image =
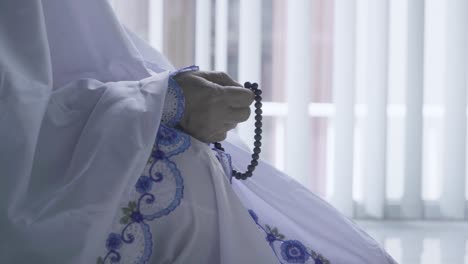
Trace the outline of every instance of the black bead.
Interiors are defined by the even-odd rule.
[[[256,122],[255,123],[255,131],[254,140],[255,138],[254,146],[251,163],[247,167],[247,171],[243,173],[238,171],[234,170],[232,172],[233,177],[240,180],[244,180],[253,175],[252,171],[253,172],[258,164],[259,154],[261,152],[261,148],[262,142],[261,144],[262,135],[261,137],[262,129],[262,116],[263,112],[260,108],[263,106],[261,102],[262,100],[262,91],[257,83],[244,82],[244,87],[250,89],[255,95],[254,99],[256,101],[254,105],[256,109],[255,110],[255,114],[256,114],[255,118]],[[215,146],[218,149],[223,149],[220,143],[216,141]]]
[[[220,143],[219,142],[215,142],[214,144],[215,148],[219,150],[224,151],[224,149]]]

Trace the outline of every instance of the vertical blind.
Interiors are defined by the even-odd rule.
[[[281,0],[157,0],[133,1],[131,5],[141,5],[138,15],[129,16],[128,0],[112,0],[112,5],[127,25],[163,52],[178,66],[195,63],[205,70],[227,71],[240,81],[258,81],[265,91],[265,158],[270,162],[328,200],[346,215],[356,218],[373,219],[431,219],[466,220],[466,118],[468,1],[462,0],[312,0],[285,1]],[[253,124],[251,120],[238,126],[238,132],[250,145]]]

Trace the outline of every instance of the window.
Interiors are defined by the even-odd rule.
[[[195,63],[203,68],[226,71],[241,81],[259,81],[264,91],[265,130],[263,158],[297,179],[313,191],[330,201],[346,214],[357,218],[394,219],[464,219],[467,193],[465,170],[466,133],[467,17],[466,1],[410,0],[354,0],[344,1],[316,0],[312,1],[254,0],[145,0],[139,1],[111,0],[115,10],[125,24],[164,53],[178,67]],[[248,142],[252,134],[252,123],[248,122],[237,130]]]

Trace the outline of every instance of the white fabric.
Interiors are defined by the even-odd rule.
[[[168,82],[168,71],[173,68],[161,55],[121,28],[107,2],[92,0],[69,0],[27,1],[7,0],[0,3],[0,184],[0,263],[95,263],[98,257],[106,254],[106,240],[110,232],[123,226],[118,223],[122,213],[121,209],[135,194],[136,184],[149,169],[148,157],[156,152],[153,146],[157,131],[164,128],[159,122]],[[209,146],[177,132],[188,145],[181,151],[172,151],[181,146],[166,145],[166,153],[172,152],[170,159],[162,159],[163,164],[174,164],[173,168],[183,180],[183,198],[165,215],[144,223],[150,225],[151,241],[144,241],[145,236],[135,229],[135,243],[128,243],[119,248],[123,263],[138,263],[143,249],[129,250],[130,246],[146,245],[145,252],[152,251],[148,263],[279,263],[277,256],[265,239],[266,235],[259,227],[247,210],[252,209],[258,214],[259,222],[276,227],[287,239],[298,240],[336,264],[393,263],[380,247],[349,220],[291,179],[261,162],[253,179],[243,182],[235,181],[231,185],[220,162]],[[225,142],[226,151],[232,155],[234,165],[243,168],[251,155],[240,148]],[[173,186],[165,190],[159,182],[153,185],[157,203],[170,196]]]
[[[135,182],[150,152],[159,123],[169,73],[165,72],[151,76],[144,66],[137,51],[116,20],[107,2],[90,0],[80,1],[24,1],[8,0],[0,2],[0,97],[0,225],[2,233],[0,240],[0,263],[86,263],[95,262],[96,251],[94,243],[99,244],[115,212],[123,189]]]
[[[255,172],[255,177],[243,182],[235,181],[232,186],[246,208],[254,209],[263,221],[276,226],[291,239],[297,239],[321,254],[332,263],[348,264],[355,263],[396,263],[378,244],[352,221],[340,213],[329,204],[309,191],[303,186],[290,177],[261,161]],[[234,167],[243,168],[250,162],[249,153],[236,143],[235,138],[224,144],[227,152],[231,154]]]
[[[265,239],[266,234],[258,228],[247,210],[254,210],[262,222],[276,228],[290,240],[299,240],[305,245],[333,263],[344,264],[375,264],[396,263],[380,247],[377,243],[348,219],[327,203],[311,193],[294,180],[262,162],[258,166],[254,177],[245,181],[233,180],[232,186],[221,165],[208,146],[192,138],[190,147],[173,159],[180,170],[184,181],[184,197],[178,207],[168,215],[150,223],[154,242],[152,263],[190,263],[194,260],[200,263],[221,263],[225,264],[238,263],[315,263],[310,258],[305,262],[288,262],[281,258],[277,258]],[[235,146],[242,143],[236,135],[230,134],[229,141],[223,143],[226,150],[233,158],[233,165],[242,170],[250,160],[250,154],[240,146]]]
[[[209,147],[196,139],[192,138],[190,148],[174,158],[181,172],[184,182],[184,197],[180,205],[169,215],[150,223],[153,236],[154,249],[151,263],[162,263],[166,264],[173,263],[219,263],[226,264],[249,263],[274,263],[278,262],[244,206],[240,203],[239,199],[233,191],[217,159]]]

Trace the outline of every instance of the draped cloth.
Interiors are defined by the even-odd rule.
[[[165,57],[120,25],[107,2],[100,0],[3,0],[0,6],[0,263],[193,263],[331,263],[356,264],[395,263],[375,241],[332,207],[286,175],[261,161],[253,178],[242,182],[230,179],[230,169],[244,169],[251,155],[233,133],[225,144],[226,152],[219,151],[160,121],[164,118],[164,105],[170,95],[180,99],[180,91],[172,90],[170,74],[174,69]]]
[[[159,124],[168,81],[169,71],[147,69],[135,44],[116,19],[108,3],[104,1],[38,0],[7,0],[0,3],[0,227],[0,263],[88,263],[91,255],[95,259],[94,244],[100,242],[97,238],[104,237],[107,227],[112,220],[123,190],[136,181],[149,155]]]

